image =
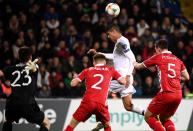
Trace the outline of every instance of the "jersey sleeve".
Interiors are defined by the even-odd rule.
[[[184,71],[186,68],[183,62],[181,62],[181,71]]]
[[[125,42],[120,41],[118,44],[120,48],[121,47],[123,53],[126,53],[130,51],[131,49],[130,50],[130,45]]]
[[[136,61],[135,57],[131,49],[130,50],[130,45],[129,41],[127,42],[122,41],[124,42],[122,42],[121,40],[118,44],[121,48],[124,55],[128,58],[133,62]]]
[[[159,61],[159,56],[157,55],[155,55],[151,57],[143,62],[143,65],[146,67],[150,67],[156,65],[158,65],[160,60]]]
[[[11,76],[10,75],[11,71],[10,73],[10,68],[9,67],[2,70],[4,74],[4,78],[7,80],[9,80]]]
[[[112,77],[114,80],[118,80],[121,76],[120,73],[113,68],[112,69]]]
[[[86,69],[85,69],[78,75],[77,79],[80,81],[83,81],[85,78],[88,70]]]

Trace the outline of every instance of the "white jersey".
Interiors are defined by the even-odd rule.
[[[135,60],[136,62],[135,57],[131,49],[130,48],[130,44],[128,40],[128,39],[123,36],[121,36],[117,41],[115,45],[113,53],[109,54],[110,53],[101,53],[104,54],[107,59],[112,59],[114,64],[114,68],[123,76],[129,75],[133,75],[132,74],[134,68],[133,63]]]

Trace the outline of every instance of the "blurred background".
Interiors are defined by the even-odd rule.
[[[33,52],[33,58],[39,57],[40,59],[36,95],[39,98],[81,98],[85,90],[84,83],[77,88],[71,89],[70,82],[75,73],[79,73],[85,68],[92,66],[92,61],[91,56],[87,55],[88,49],[93,48],[100,52],[109,53],[113,52],[114,44],[107,39],[105,28],[111,23],[115,23],[119,25],[123,35],[129,39],[133,51],[136,57],[137,61],[141,62],[154,54],[154,43],[157,39],[164,38],[169,41],[169,49],[185,63],[191,78],[189,82],[182,84],[184,98],[189,98],[193,97],[193,26],[193,1],[189,0],[102,0],[0,0],[0,70],[18,62],[17,57],[18,49],[23,46],[28,46],[32,48]],[[154,96],[159,89],[159,84],[156,72],[153,73],[148,70],[144,70],[139,72],[134,71],[134,85],[137,91],[134,97],[141,98],[146,98]],[[115,2],[120,6],[121,11],[118,17],[113,18],[105,13],[105,6],[110,2]],[[119,98],[119,94],[110,94],[109,97],[114,99]],[[5,97],[0,89],[0,96]]]

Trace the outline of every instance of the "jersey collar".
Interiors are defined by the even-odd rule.
[[[115,43],[119,43],[120,41],[123,37],[121,34],[121,37],[117,39],[117,42]]]
[[[164,51],[160,53],[170,53],[171,54],[173,52],[169,51]]]
[[[94,66],[104,66],[106,64],[97,64]]]

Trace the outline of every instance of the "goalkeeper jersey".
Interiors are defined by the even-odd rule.
[[[8,100],[14,100],[14,102],[18,102],[24,104],[28,104],[32,101],[35,101],[33,100],[34,98],[35,90],[37,87],[37,72],[35,73],[31,73],[27,74],[25,70],[25,67],[26,65],[22,63],[20,63],[6,68],[3,72],[4,72],[4,75],[5,79],[10,81],[10,85],[12,89],[12,93],[11,94],[8,98]]]

